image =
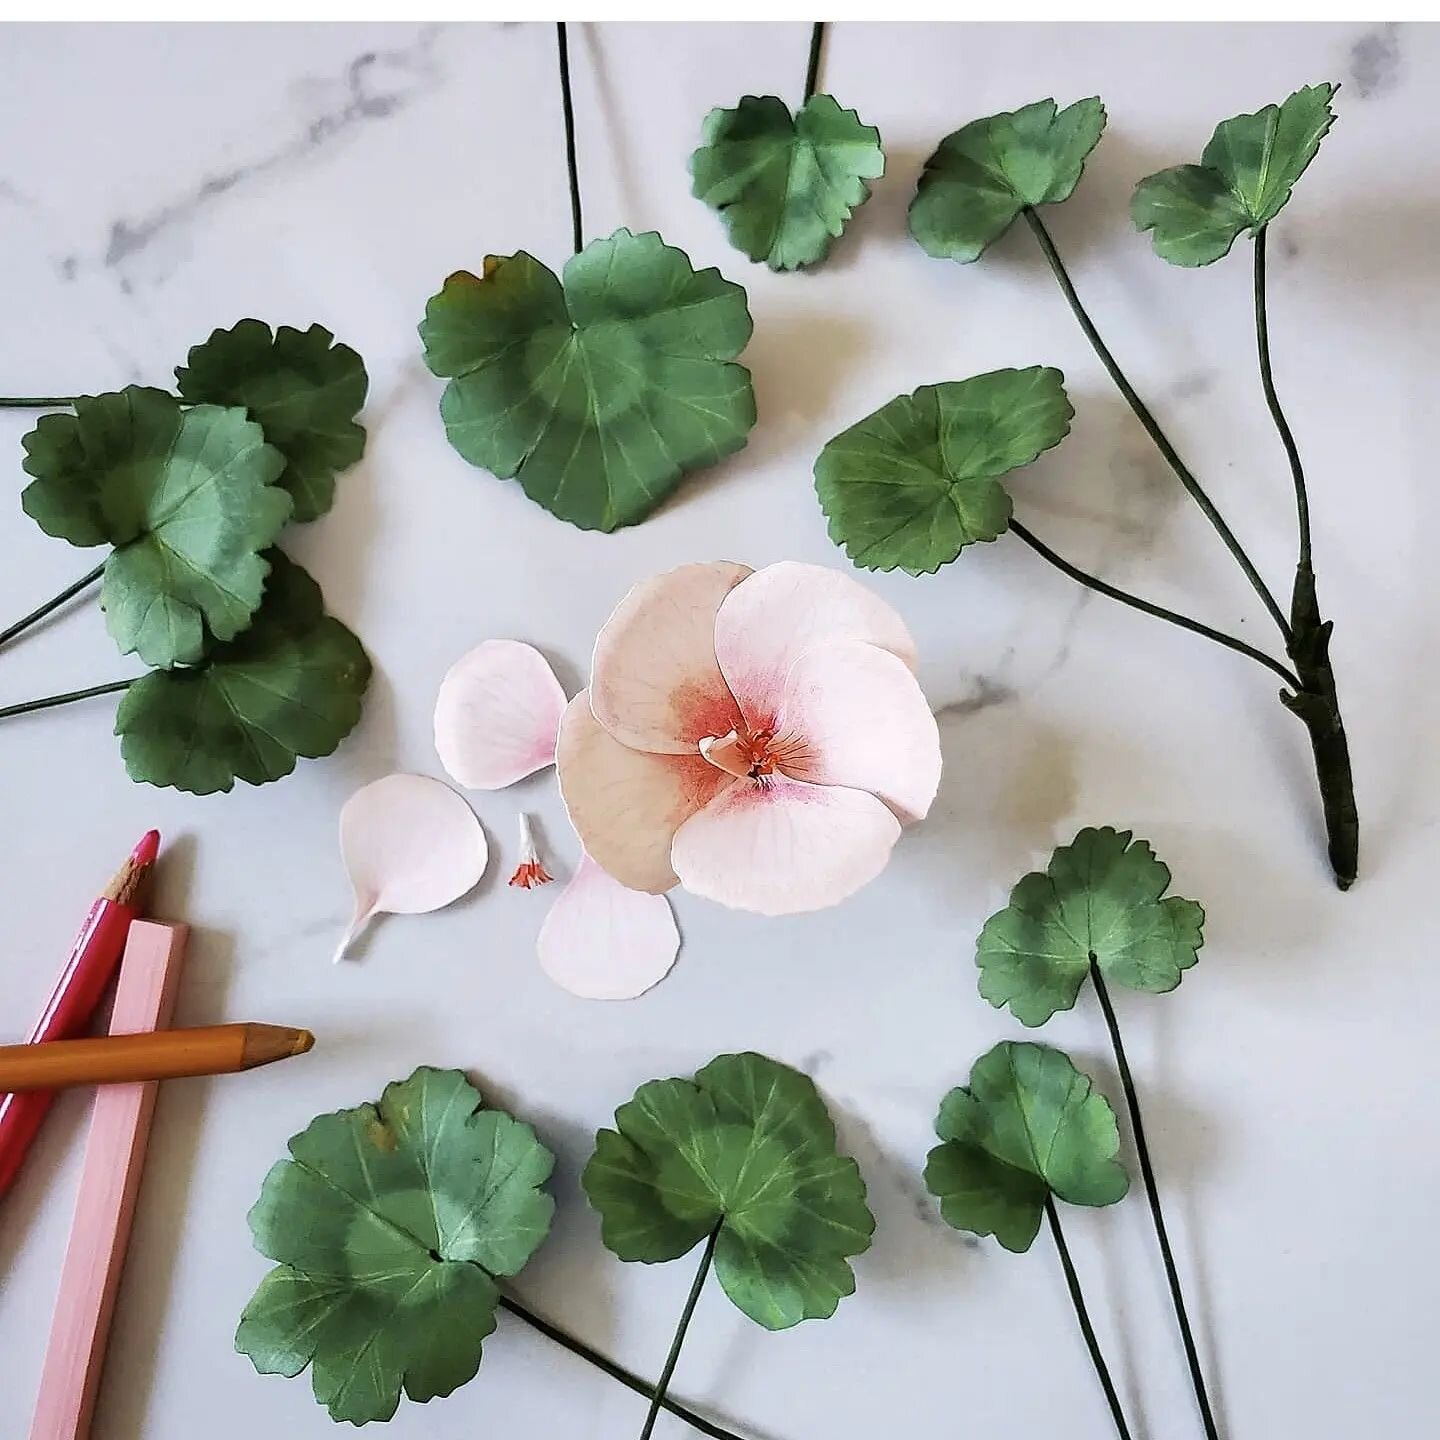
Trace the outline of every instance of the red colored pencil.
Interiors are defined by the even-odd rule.
[[[85,1032],[121,957],[131,922],[138,916],[140,892],[158,854],[159,832],[147,831],[88,914],[50,999],[30,1037],[32,1042],[73,1038]],[[55,1096],[52,1090],[0,1095],[0,1196],[10,1188]]]

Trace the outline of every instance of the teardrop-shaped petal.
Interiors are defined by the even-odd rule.
[[[357,790],[342,808],[339,825],[341,854],[355,894],[354,916],[335,956],[336,960],[376,913],[419,914],[442,908],[466,894],[482,877],[488,862],[488,843],[479,821],[464,799],[438,780],[416,774],[390,774]]]
[[[938,725],[914,675],[897,656],[868,644],[852,642],[822,646],[806,653],[793,666],[785,684],[775,746],[781,770],[793,778],[817,784],[848,786],[878,795],[906,824],[924,817],[935,797],[942,772]]]
[[[630,747],[662,754],[691,754],[702,736],[723,734],[739,725],[739,713],[717,665],[715,650],[715,616],[727,594],[753,572],[746,566],[730,562],[687,564],[634,586],[613,613],[597,637],[592,664],[591,705],[596,716],[615,738]]]
[[[592,714],[588,692],[582,692],[568,705],[560,726],[556,761],[562,797],[571,821],[587,852],[625,886],[650,893],[661,893],[677,883],[670,859],[671,842],[679,826],[736,779],[709,763],[696,750],[686,755],[663,755],[632,749],[615,740]]]
[[[554,762],[556,734],[566,703],[564,692],[545,658],[533,646],[512,640],[486,640],[459,659],[448,671],[439,689],[434,718],[435,744],[444,768],[457,783],[470,789],[491,790],[503,788]]]
[[[901,827],[894,814],[873,794],[837,786],[817,786],[775,775],[766,784],[739,780],[679,828],[672,845],[672,863],[685,889],[730,906],[767,915],[798,913],[837,904],[883,871]]]
[[[842,571],[796,562],[783,562],[762,569],[740,584],[723,601],[716,616],[714,644],[719,666],[751,729],[773,728],[785,681],[796,659],[815,646],[846,641],[865,642],[891,652],[913,670],[916,658],[914,642],[899,615],[888,604]]]
[[[578,869],[545,918],[537,942],[538,959],[546,974],[563,988],[582,998],[609,1000],[635,998],[666,977],[678,954],[680,938],[669,901],[662,895],[648,894],[624,887],[588,855],[583,854]]]

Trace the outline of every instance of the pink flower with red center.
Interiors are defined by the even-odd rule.
[[[658,894],[676,885],[728,905],[771,915],[820,909],[846,898],[883,871],[903,825],[925,816],[935,796],[942,767],[937,726],[914,675],[915,648],[903,622],[886,603],[842,572],[788,561],[753,571],[742,564],[689,564],[636,586],[617,608],[596,639],[590,687],[570,702],[561,721],[556,756],[562,796],[587,853],[623,886]]]

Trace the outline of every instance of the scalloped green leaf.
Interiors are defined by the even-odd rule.
[[[832,439],[823,449],[815,465],[815,487],[829,524],[829,535],[859,568],[887,571],[899,568],[913,575],[932,573],[956,559],[966,545],[996,540],[1010,525],[1012,502],[999,477],[1034,460],[1066,436],[1073,413],[1059,370],[1040,367],[997,370],[961,381],[921,387],[910,395],[899,397]]]
[[[1027,874],[1013,888],[1008,905],[987,920],[976,945],[980,994],[997,1008],[1008,1007],[1025,1026],[1043,1025],[1056,1011],[1071,1008],[1094,963],[1106,979],[1133,990],[1162,994],[1178,987],[1184,971],[1196,963],[1203,940],[1204,909],[1196,902],[1166,894],[1172,874],[1145,840],[1132,840],[1131,831],[1087,827],[1054,851],[1046,871]]]
[[[1060,110],[1052,98],[972,122],[946,137],[927,161],[908,213],[910,234],[931,257],[973,262],[1029,207],[1062,202],[1069,197],[1080,180],[1087,157],[1099,141],[1106,122],[1105,108],[1098,97],[1089,97]]]
[[[236,778],[257,786],[289,775],[299,759],[330,755],[358,722],[372,667],[360,642],[343,623],[325,614],[320,588],[303,569],[276,550],[269,552],[270,576],[263,603],[249,628],[232,642],[214,648],[204,663],[194,668],[152,672],[132,684],[120,700],[115,727],[131,779],[199,794],[231,790]]]
[[[448,438],[463,458],[501,478],[516,478],[530,499],[579,528],[608,531],[641,521],[674,491],[685,475],[741,449],[756,418],[749,371],[735,362],[753,330],[744,291],[712,269],[696,271],[681,250],[665,245],[658,234],[621,231],[590,244],[564,266],[563,280],[527,253],[485,260],[483,278],[460,271],[430,301],[420,331],[430,371],[449,380],[440,406]]]
[[[942,1143],[930,1151],[924,1173],[926,1187],[939,1202],[942,1216],[953,1228],[995,1238],[1006,1249],[1020,1254],[1029,1248],[1039,1228],[1048,1194],[1072,1204],[1101,1208],[1117,1202],[1128,1192],[1128,1175],[1118,1159],[1119,1137],[1115,1116],[1107,1100],[1060,1050],[1029,1043],[1001,1042],[974,1063],[968,1086],[955,1088],[944,1098],[934,1127]]]
[[[294,503],[292,519],[306,523],[327,512],[333,501],[336,476],[362,458],[366,432],[354,419],[365,402],[369,381],[360,355],[317,323],[303,331],[284,325],[275,330],[258,319],[244,319],[229,329],[216,329],[204,343],[189,350],[187,366],[175,370],[180,394],[188,402],[244,407],[261,426],[267,442],[282,452],[286,464],[279,483],[290,492]]]
[[[756,1053],[718,1056],[693,1077],[650,1081],[615,1112],[616,1130],[601,1130],[581,1180],[589,1201],[601,1218],[604,1244],[622,1260],[651,1263],[679,1258],[719,1229],[713,1264],[722,1286],[737,1308],[768,1330],[784,1329],[805,1319],[828,1318],[856,1285],[848,1259],[867,1250],[875,1226],[857,1164],[837,1151],[834,1125],[810,1078]]]
[[[248,1218],[257,1250],[277,1263],[244,1309],[234,1343],[260,1373],[295,1377],[310,1367],[313,1394],[335,1420],[361,1424],[393,1417],[402,1391],[418,1403],[450,1394],[477,1374],[484,1341],[494,1329],[499,1277],[515,1275],[526,1264],[549,1231],[554,1205],[542,1187],[552,1172],[554,1157],[529,1127],[500,1110],[482,1108],[482,1098],[461,1071],[419,1067],[407,1080],[389,1084],[378,1102],[319,1116],[289,1143],[290,1159],[276,1162]]]
[[[701,147],[691,156],[694,194],[722,216],[732,245],[753,261],[763,261],[774,271],[790,270],[819,263],[842,233],[854,210],[870,197],[868,181],[883,176],[885,161],[878,130],[861,122],[855,111],[842,108],[831,96],[816,93],[795,115],[778,96],[744,96],[734,109],[713,109],[704,122]]]
[[[106,562],[101,594],[108,630],[123,653],[136,653],[149,665],[163,668],[199,662],[210,636],[225,642],[244,630],[259,606],[269,566],[261,553],[272,545],[291,514],[291,498],[276,483],[285,461],[243,409],[201,405],[184,410],[174,398],[154,388],[130,387],[122,391],[77,399],[72,413],[47,414],[24,439],[24,469],[34,478],[22,493],[22,507],[46,533],[84,547],[108,543],[115,547]]]
[[[1326,83],[1300,88],[1281,104],[1223,121],[1215,130],[1198,165],[1183,165],[1158,172],[1140,181],[1132,197],[1131,214],[1137,229],[1150,232],[1155,253],[1170,263],[1187,267],[1207,266],[1227,254],[1242,231],[1254,233],[1274,219],[1289,199],[1294,186],[1314,158],[1335,117],[1330,103],[1339,86]]]

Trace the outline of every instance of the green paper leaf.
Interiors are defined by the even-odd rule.
[[[269,567],[260,553],[273,543],[292,512],[289,495],[275,484],[285,461],[243,409],[201,405],[184,411],[175,399],[156,389],[130,387],[122,391],[77,399],[73,413],[46,415],[24,439],[26,472],[35,477],[22,493],[22,508],[49,534],[81,547],[109,543],[115,547],[105,566],[101,600],[110,633],[124,653],[136,652],[150,666],[192,665],[204,654],[207,632],[224,641],[244,630],[259,604]]]
[[[298,759],[330,755],[358,721],[372,667],[359,640],[341,622],[325,614],[320,589],[305,571],[277,550],[268,553],[271,572],[263,603],[249,629],[231,643],[215,647],[204,664],[194,669],[155,671],[139,679],[122,696],[115,724],[130,778],[200,794],[231,790],[236,778],[258,785],[289,775]]]
[[[953,1228],[995,1237],[1008,1251],[1026,1252],[1037,1233],[1048,1193],[1072,1204],[1096,1207],[1114,1204],[1128,1192],[1128,1175],[1117,1157],[1120,1141],[1115,1116],[1108,1102],[1061,1051],[1031,1043],[1001,1042],[973,1064],[968,1087],[955,1088],[943,1100],[935,1126],[942,1143],[929,1153],[924,1176],[927,1189],[939,1200],[942,1216]]]
[[[885,161],[878,130],[861,122],[855,111],[843,109],[831,96],[813,94],[796,116],[776,96],[744,96],[735,109],[713,109],[704,122],[701,147],[692,154],[693,194],[722,215],[732,244],[752,260],[765,262],[774,270],[789,270],[819,262],[842,232],[854,209],[870,197],[867,181],[883,175]]]
[[[1107,117],[1099,97],[1090,97],[1059,111],[1053,98],[975,121],[946,137],[927,161],[908,214],[911,235],[930,256],[972,262],[1006,231],[1023,209],[1067,200],[1081,178],[1086,159],[1101,137]]]
[[[966,544],[994,541],[1009,526],[1012,505],[999,477],[1034,460],[1066,436],[1073,413],[1058,369],[1032,367],[994,371],[962,381],[924,387],[894,400],[829,441],[815,465],[816,490],[829,523],[829,535],[861,569],[904,570],[913,575],[932,573],[956,559]]]
[[[739,1309],[768,1330],[784,1329],[805,1319],[829,1317],[855,1284],[848,1258],[867,1250],[874,1226],[857,1164],[837,1152],[835,1130],[821,1097],[809,1077],[754,1053],[719,1056],[690,1079],[650,1081],[615,1112],[617,1130],[601,1130],[581,1183],[601,1218],[604,1244],[622,1260],[651,1263],[679,1258],[720,1227],[714,1263],[722,1287]]]
[[[527,253],[486,260],[483,278],[460,271],[430,301],[420,330],[429,369],[450,378],[440,406],[449,441],[464,458],[502,478],[517,478],[528,496],[558,517],[585,529],[608,531],[642,520],[673,491],[685,474],[741,449],[756,418],[749,371],[733,362],[753,330],[743,290],[712,269],[695,272],[686,256],[651,233],[636,235],[623,229],[592,243],[565,265],[563,282]]]
[[[330,332],[316,323],[303,332],[285,325],[275,331],[259,320],[246,318],[228,330],[216,329],[206,342],[190,349],[187,366],[175,370],[180,394],[186,401],[245,407],[262,428],[267,442],[280,450],[286,461],[280,482],[293,496],[293,520],[311,521],[328,511],[333,501],[335,476],[362,458],[366,431],[353,419],[365,402],[368,380],[362,359],[351,347],[336,343]]]
[[[1206,266],[1227,254],[1241,231],[1255,232],[1270,222],[1284,206],[1335,119],[1330,103],[1338,87],[1327,83],[1302,88],[1282,103],[1226,120],[1216,127],[1199,165],[1184,165],[1158,172],[1139,182],[1130,206],[1136,228],[1150,231],[1155,252],[1172,264],[1190,267]]]
[[[495,1329],[496,1278],[518,1274],[548,1233],[554,1205],[541,1188],[553,1169],[553,1157],[530,1128],[499,1110],[483,1109],[480,1095],[460,1071],[420,1067],[405,1081],[388,1084],[379,1102],[319,1116],[288,1144],[291,1157],[273,1166],[248,1217],[257,1250],[280,1264],[266,1276],[243,1312],[234,1344],[263,1373],[295,1377],[310,1365],[314,1395],[335,1420],[359,1424],[392,1418],[403,1392],[417,1403],[447,1395],[476,1376],[485,1338]]]
[[[1129,830],[1083,828],[1070,844],[1056,848],[1046,871],[1027,874],[1013,888],[1008,906],[988,919],[976,944],[980,994],[998,1008],[1007,1006],[1025,1026],[1043,1025],[1056,1011],[1072,1007],[1094,959],[1106,979],[1133,990],[1164,994],[1180,985],[1184,970],[1194,965],[1203,939],[1204,910],[1196,901],[1164,896],[1172,875],[1145,840],[1132,840]]]

